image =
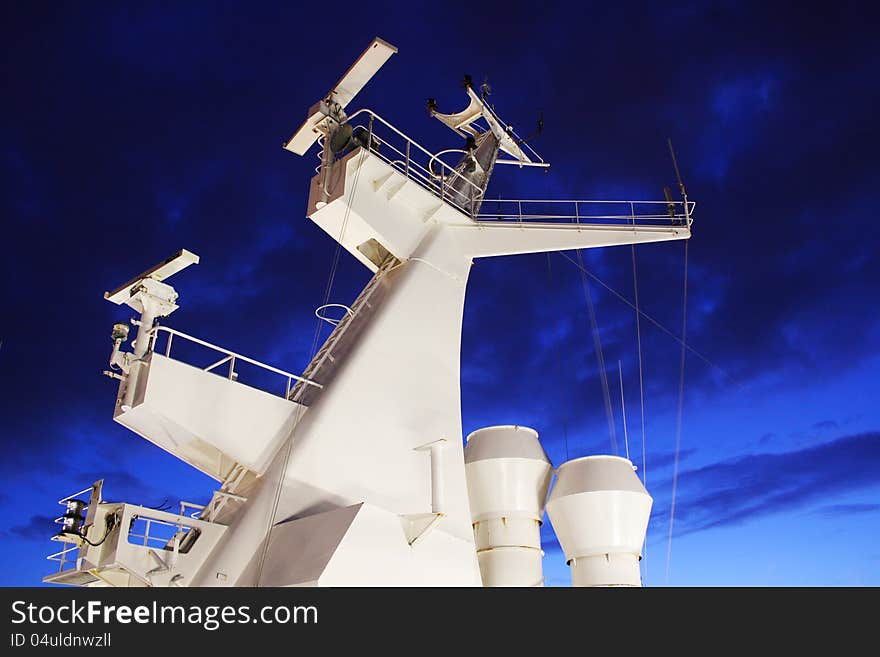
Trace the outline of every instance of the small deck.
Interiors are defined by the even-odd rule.
[[[695,205],[693,201],[677,200],[579,200],[491,199],[483,198],[483,191],[465,178],[439,157],[444,153],[431,153],[372,110],[362,109],[349,116],[354,135],[360,135],[360,143],[369,144],[371,154],[381,159],[412,181],[477,222],[500,221],[523,223],[559,223],[583,225],[686,226],[690,226]],[[333,162],[322,157],[322,165],[315,170],[320,174],[325,162]],[[475,214],[468,209],[477,205],[480,211]],[[454,181],[461,189],[452,186]]]

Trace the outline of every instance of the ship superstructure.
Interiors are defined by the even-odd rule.
[[[466,79],[467,109],[455,114],[431,113],[466,140],[463,148],[431,153],[369,108],[346,113],[354,96],[397,50],[377,37],[329,94],[309,110],[306,121],[284,147],[304,156],[318,143],[320,164],[310,183],[307,216],[374,275],[350,306],[322,307],[317,313],[335,324],[332,332],[300,375],[269,366],[155,322],[177,309],[178,294],[166,280],[199,259],[186,249],[104,296],[139,313],[132,351],[123,351],[129,325],[114,325],[110,375],[120,381],[113,420],[219,481],[219,487],[205,506],[184,503],[176,513],[103,500],[102,482],[65,499],[59,568],[46,582],[95,586],[542,585],[539,527],[553,471],[534,429],[514,426],[490,427],[471,434],[465,450],[460,409],[460,345],[467,280],[474,258],[689,239],[692,201],[492,201],[492,213],[484,212],[485,192],[495,166],[548,166],[496,113]],[[562,464],[547,507],[578,585],[638,585],[638,558],[652,500],[625,459],[598,455]],[[249,368],[275,380],[270,390],[250,385],[242,372]],[[177,355],[197,349],[214,353],[206,366]]]

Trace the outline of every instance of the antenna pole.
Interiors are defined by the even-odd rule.
[[[690,218],[687,197],[684,184],[683,184],[676,158],[672,143],[671,138],[667,138],[667,141],[678,183],[683,200],[685,218],[689,227],[690,225]]]

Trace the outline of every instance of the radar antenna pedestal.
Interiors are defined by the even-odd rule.
[[[150,331],[156,318],[169,315],[178,308],[176,302],[178,295],[174,288],[162,281],[191,265],[199,263],[199,256],[185,249],[180,251],[120,286],[111,292],[105,292],[104,298],[118,305],[125,304],[140,313],[142,317],[137,321],[138,331],[134,345],[133,354],[134,358],[140,358],[148,351]]]
[[[199,261],[199,256],[184,248],[175,254],[147,270],[110,292],[105,292],[104,298],[118,305],[125,304],[140,313],[140,318],[130,320],[138,329],[131,352],[121,352],[121,345],[128,337],[128,327],[122,323],[115,324],[112,331],[113,347],[109,361],[111,369],[123,372],[104,371],[105,375],[121,380],[121,386],[124,390],[123,408],[130,408],[139,374],[144,357],[149,353],[155,319],[169,315],[179,307],[176,303],[179,295],[172,286],[163,281],[170,276]]]

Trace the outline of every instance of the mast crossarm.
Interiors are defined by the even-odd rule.
[[[473,257],[531,253],[685,239],[690,238],[694,201],[543,200],[485,200],[481,212],[474,221],[458,225],[461,241]]]
[[[502,222],[494,221],[463,224],[451,227],[456,231],[457,241],[470,257],[483,257],[546,252],[686,239],[691,237],[690,228],[685,226],[638,226],[587,224],[574,225],[570,224],[526,222]]]

